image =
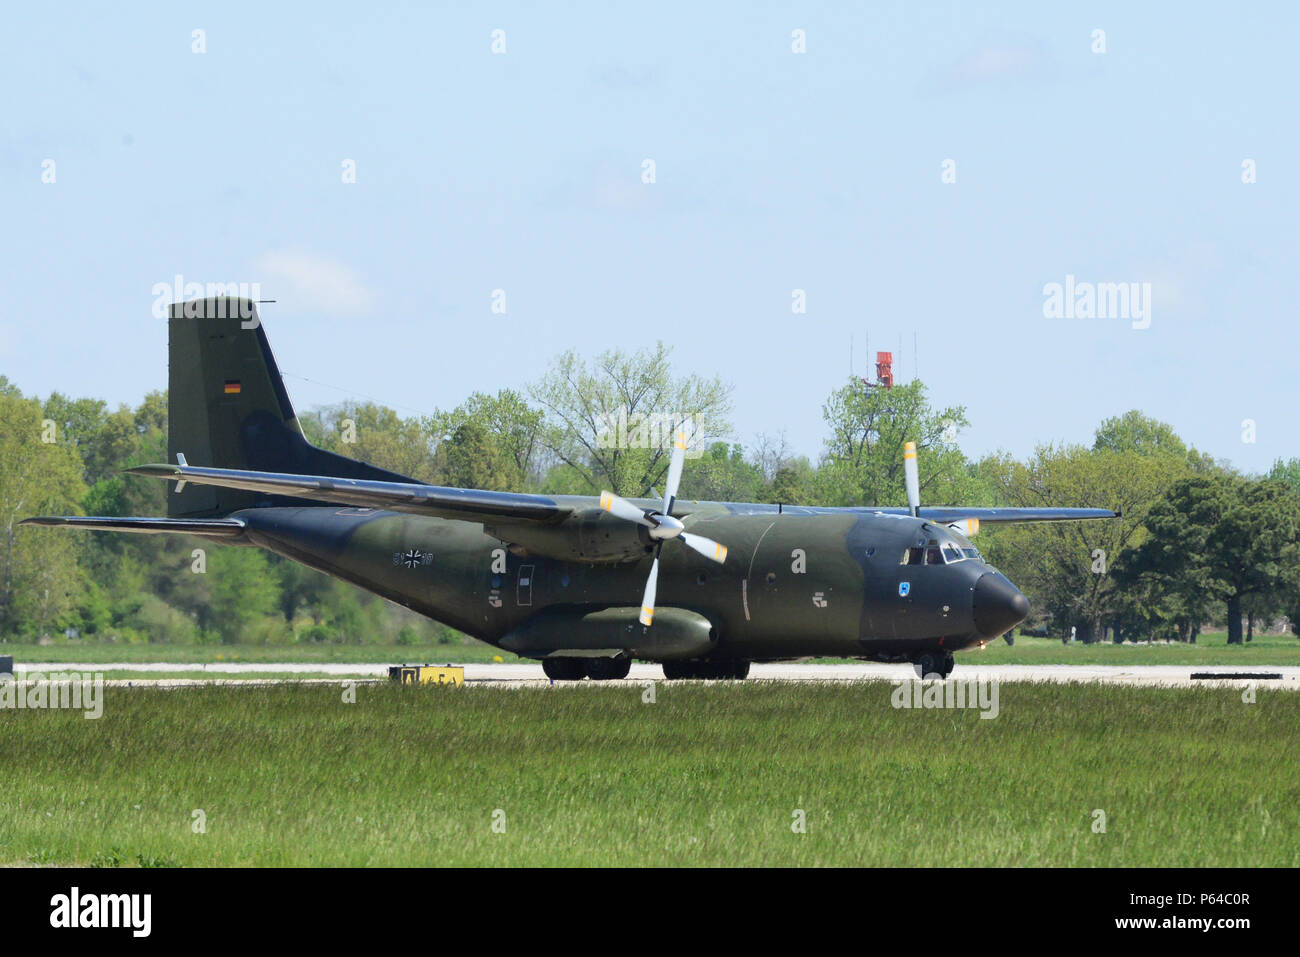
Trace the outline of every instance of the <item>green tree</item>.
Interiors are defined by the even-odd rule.
[[[1173,483],[1191,471],[1187,461],[1175,453],[1104,450],[1094,451],[1078,445],[1038,447],[1028,463],[1020,463],[1004,453],[987,457],[979,466],[997,495],[998,504],[1016,507],[1109,507],[1122,513],[1119,519],[1079,522],[1022,524],[981,531],[981,545],[989,559],[1022,587],[1032,604],[1044,610],[1063,631],[1074,625],[1085,642],[1099,638],[1104,627],[1120,624],[1126,617],[1125,592],[1112,567],[1125,549],[1142,542],[1146,512]]]
[[[1186,457],[1188,453],[1187,446],[1170,425],[1151,418],[1136,410],[1130,410],[1122,415],[1105,420],[1096,430],[1093,451],[1130,452],[1142,455],[1155,455],[1162,454]]]
[[[889,389],[869,386],[855,378],[830,396],[823,408],[823,416],[831,432],[816,478],[817,498],[821,504],[839,506],[894,506],[906,503],[904,480],[904,445],[911,440],[917,444],[922,504],[979,504],[985,493],[957,444],[957,436],[968,424],[964,407],[931,408],[924,384],[918,380]]]
[[[686,459],[677,498],[684,500],[705,501],[760,501],[764,490],[761,468],[746,458],[743,448],[738,444],[715,442],[700,456]]]
[[[515,461],[494,435],[477,422],[467,421],[458,426],[451,434],[445,437],[439,448],[443,484],[456,487],[491,490],[519,490],[523,484],[523,477]]]
[[[39,402],[0,393],[0,631],[9,634],[32,632],[46,636],[62,614],[74,608],[80,595],[75,534],[17,527],[17,522],[32,515],[76,512],[85,487],[82,481],[82,463],[72,446],[41,441],[47,435]]]
[[[507,389],[492,395],[476,392],[450,412],[439,411],[424,421],[424,428],[436,444],[442,484],[460,487],[522,491],[536,487],[540,479],[539,444],[544,418],[542,411],[531,406],[521,394]]]
[[[215,629],[220,633],[223,643],[235,643],[250,637],[258,620],[280,610],[280,585],[275,571],[264,552],[254,548],[219,546],[208,551],[207,578],[211,592],[210,607],[202,622],[206,629]]]
[[[685,427],[690,448],[705,448],[730,434],[731,387],[718,379],[676,373],[669,348],[661,342],[654,348],[627,354],[617,350],[604,352],[589,364],[572,351],[563,354],[528,391],[547,416],[539,442],[559,466],[548,475],[548,481],[563,486],[554,490],[594,493],[606,488],[624,497],[645,497],[655,485],[661,489],[675,432]]]
[[[55,391],[44,403],[44,416],[54,422],[56,441],[75,450],[82,460],[85,482],[90,485],[115,473],[137,447],[138,433],[134,416],[124,405],[111,414],[102,400],[83,398],[73,400]]]
[[[1283,482],[1289,486],[1293,491],[1300,495],[1300,458],[1293,458],[1285,461],[1278,459],[1274,464],[1267,477],[1274,480]]]
[[[1253,597],[1293,588],[1300,551],[1300,500],[1285,483],[1272,480],[1253,480],[1230,474],[1199,475],[1179,481],[1152,507],[1147,518],[1150,537],[1137,548],[1129,561],[1130,576],[1150,582],[1157,592],[1200,594],[1225,604],[1229,644],[1243,643],[1242,622],[1244,602]]]
[[[309,441],[323,448],[424,482],[437,483],[438,473],[432,444],[420,418],[403,418],[390,408],[370,402],[358,403],[348,402],[299,415],[299,420]]]

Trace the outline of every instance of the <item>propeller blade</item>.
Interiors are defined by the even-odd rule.
[[[678,536],[682,542],[698,553],[720,564],[725,563],[727,552],[727,547],[706,537],[689,533],[683,532]]]
[[[652,624],[655,606],[659,563],[657,555],[652,564],[645,588],[639,620],[641,624],[648,627]]]
[[[663,511],[663,515],[669,515],[676,496],[683,468],[686,445],[686,435],[684,431],[678,431],[674,437],[674,444],[670,459],[668,475],[666,480]]]
[[[644,511],[626,500],[608,491],[602,491],[600,503],[601,508],[622,519],[640,524],[651,528],[655,527],[655,523],[646,517]]]
[[[911,515],[917,517],[920,503],[919,492],[919,478],[917,462],[917,450],[916,443],[908,441],[905,446],[904,457],[905,480],[907,497]]]

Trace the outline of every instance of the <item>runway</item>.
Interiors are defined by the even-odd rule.
[[[1228,685],[1300,690],[1300,666],[1256,666],[1245,670],[1240,666],[962,665],[960,661],[950,680],[1013,682],[1087,683],[1139,686],[1178,687]],[[207,683],[249,684],[251,679],[234,676],[277,675],[267,681],[294,681],[279,675],[301,673],[304,680],[330,681],[332,675],[387,678],[387,664],[218,662],[205,664],[165,663],[20,663],[17,672],[103,674],[106,684],[139,686],[162,685],[174,687]],[[867,663],[838,664],[776,663],[753,665],[746,683],[770,681],[813,682],[896,681],[916,679],[915,671],[910,665]],[[464,665],[467,686],[506,688],[550,685],[538,663],[478,663]],[[664,681],[660,665],[637,663],[624,683]],[[1192,678],[1192,674],[1236,676],[1245,672],[1280,676],[1275,678]],[[157,678],[113,679],[113,671],[157,673]],[[610,686],[619,682],[559,682],[563,686]],[[186,678],[167,678],[168,674],[186,674]],[[188,677],[202,671],[204,678]]]

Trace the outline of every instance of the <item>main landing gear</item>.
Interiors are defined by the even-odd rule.
[[[613,680],[626,678],[630,672],[631,659],[626,657],[581,658],[577,657],[551,657],[542,660],[543,671],[552,681],[578,681],[585,677],[595,680]],[[749,675],[751,661],[739,659],[700,660],[663,661],[664,677],[669,680],[743,680]]]
[[[951,652],[926,652],[917,657],[913,663],[918,675],[922,679],[945,679],[954,671],[955,661]]]
[[[545,675],[552,680],[567,680],[576,681],[586,677],[596,680],[612,680],[626,678],[630,671],[631,659],[626,657],[579,658],[575,657],[553,657],[543,659],[542,664]]]
[[[666,680],[694,679],[701,680],[742,680],[747,677],[750,667],[750,661],[741,659],[701,660],[667,661],[663,662],[663,669]]]

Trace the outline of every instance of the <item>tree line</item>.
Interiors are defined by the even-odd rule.
[[[1084,640],[1194,639],[1202,628],[1226,622],[1230,642],[1249,640],[1259,622],[1300,621],[1300,458],[1278,463],[1267,476],[1248,476],[1187,446],[1169,426],[1135,411],[1101,422],[1091,444],[1044,444],[1024,461],[1002,452],[972,460],[961,451],[960,435],[969,425],[964,407],[935,407],[920,380],[885,389],[851,378],[830,393],[823,406],[827,437],[816,461],[793,453],[783,435],[758,435],[747,446],[737,441],[730,421],[732,388],[719,379],[675,372],[668,347],[608,352],[589,359],[568,351],[525,389],[474,393],[453,409],[406,417],[378,403],[350,401],[302,413],[299,421],[309,441],[432,484],[485,489],[643,497],[662,487],[673,432],[686,431],[692,451],[678,494],[680,498],[837,506],[890,506],[904,503],[903,444],[918,443],[922,501],[927,505],[1102,506],[1122,512],[1116,521],[987,527],[976,541],[987,558],[1026,591],[1034,610],[1030,626]],[[167,459],[167,395],[152,391],[134,408],[55,393],[41,401],[0,378],[0,640],[282,644],[325,642],[423,645],[461,640],[453,631],[337,580],[256,549],[228,548],[183,537],[54,532],[15,525],[34,514],[165,515],[168,484],[120,474],[124,467]]]

